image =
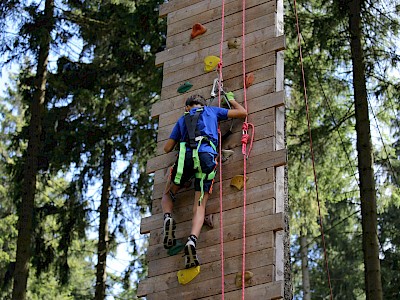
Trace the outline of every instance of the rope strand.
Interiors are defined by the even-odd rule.
[[[246,138],[244,139],[242,138],[243,167],[243,173],[244,171],[243,180],[244,184],[243,189],[243,216],[242,249],[242,300],[246,299],[245,298],[245,280],[246,258],[246,216],[247,194],[247,186],[246,182],[247,174],[247,166],[246,162],[247,158],[247,154],[246,147],[248,139],[247,128],[245,133],[244,129],[243,132],[243,137],[246,133]],[[246,57],[245,48],[245,25],[246,17],[245,13],[246,5],[246,1],[244,0],[242,2],[242,64],[243,82],[244,104],[244,108],[248,111],[247,104],[247,98],[246,75],[246,66],[245,61]],[[247,124],[248,117],[246,115],[245,121],[243,125]]]
[[[223,220],[223,190],[222,185],[223,181],[222,174],[222,138],[220,125],[218,125],[219,147],[219,191],[220,197],[219,201],[220,207],[220,246],[221,268],[221,299],[224,300],[225,287],[224,268],[224,243]],[[221,94],[223,78],[222,76],[223,56],[224,29],[225,27],[224,23],[225,7],[225,2],[226,1],[222,0],[221,32],[220,49],[220,60],[217,71],[219,72],[219,76],[218,99],[219,107],[221,107]]]

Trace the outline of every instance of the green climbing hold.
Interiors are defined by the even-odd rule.
[[[181,94],[186,92],[191,89],[193,85],[189,82],[186,82],[180,86],[179,87],[177,90],[180,94],[181,92]]]
[[[185,245],[185,244],[181,243],[183,242],[179,240],[176,240],[176,244],[172,247],[168,249],[167,254],[168,252],[168,255],[172,256],[176,255],[184,249]]]

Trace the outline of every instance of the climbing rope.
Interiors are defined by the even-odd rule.
[[[242,253],[242,299],[245,300],[245,282],[246,260],[246,217],[247,195],[247,160],[249,156],[252,149],[254,137],[254,125],[248,122],[248,116],[246,116],[245,120],[242,127],[242,137],[241,141],[242,145],[243,163],[243,218],[243,226]],[[246,69],[246,55],[245,49],[246,45],[245,38],[246,27],[245,29],[246,17],[246,1],[242,0],[242,67],[244,99],[244,107],[248,113],[247,98]],[[251,128],[251,138],[248,132],[249,128]],[[248,150],[247,145],[249,141],[250,138],[250,145]]]
[[[309,135],[310,143],[310,148],[312,159],[312,163],[314,176],[314,180],[316,192],[316,196],[318,205],[319,220],[323,247],[324,251],[325,265],[327,273],[329,289],[330,291],[330,299],[333,300],[333,295],[330,276],[328,261],[324,233],[320,202],[319,197],[318,188],[318,184],[315,165],[315,160],[313,148],[310,121],[308,100],[305,77],[302,52],[301,41],[301,34],[299,25],[299,21],[298,17],[296,0],[294,0],[294,8],[296,20],[297,36],[299,51],[300,60],[302,76],[304,92],[304,97],[306,109],[306,114],[307,118]]]
[[[222,185],[223,181],[222,174],[222,137],[220,125],[218,125],[219,147],[219,190],[220,198],[219,196],[220,212],[220,246],[221,268],[221,288],[222,300],[224,300],[225,286],[224,281],[225,283],[224,270],[224,243],[223,220],[223,190]],[[222,3],[221,29],[220,52],[220,61],[218,65],[218,69],[217,70],[219,74],[218,99],[218,104],[221,108],[221,96],[222,84],[223,80],[222,73],[223,59],[222,61],[223,52],[224,30],[225,1],[223,0]]]

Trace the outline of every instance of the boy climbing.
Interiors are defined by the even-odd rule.
[[[173,129],[171,134],[164,147],[164,151],[167,153],[173,150],[178,143],[180,146],[178,158],[171,170],[171,174],[166,186],[162,199],[162,208],[164,215],[164,248],[169,249],[175,245],[175,229],[176,225],[172,216],[173,204],[177,192],[188,182],[194,177],[195,197],[194,195],[193,214],[191,231],[184,249],[185,255],[185,268],[197,267],[199,263],[196,252],[196,244],[202,227],[204,222],[206,205],[210,194],[211,194],[217,165],[216,159],[218,155],[218,122],[230,118],[244,118],[248,115],[244,107],[235,101],[233,92],[225,93],[226,99],[230,102],[231,109],[209,106],[206,105],[206,101],[201,95],[195,95],[188,98],[185,103],[185,114],[178,120]]]

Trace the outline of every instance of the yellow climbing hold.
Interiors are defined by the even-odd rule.
[[[200,266],[196,266],[198,267],[193,267],[188,269],[180,270],[177,273],[178,280],[180,284],[184,285],[192,281],[200,272]]]
[[[204,70],[205,72],[209,72],[213,70],[213,69],[217,67],[218,63],[220,62],[220,58],[216,56],[207,56],[204,60]]]
[[[236,275],[235,281],[235,285],[239,288],[240,287],[242,287],[242,273],[240,272],[239,271]],[[245,275],[244,273],[245,279],[245,284],[249,282],[254,275],[251,271],[245,271]]]
[[[242,190],[244,186],[244,176],[242,175],[236,175],[231,179],[230,186],[234,186],[235,187],[239,190]],[[249,178],[246,178],[246,182],[248,179]]]

